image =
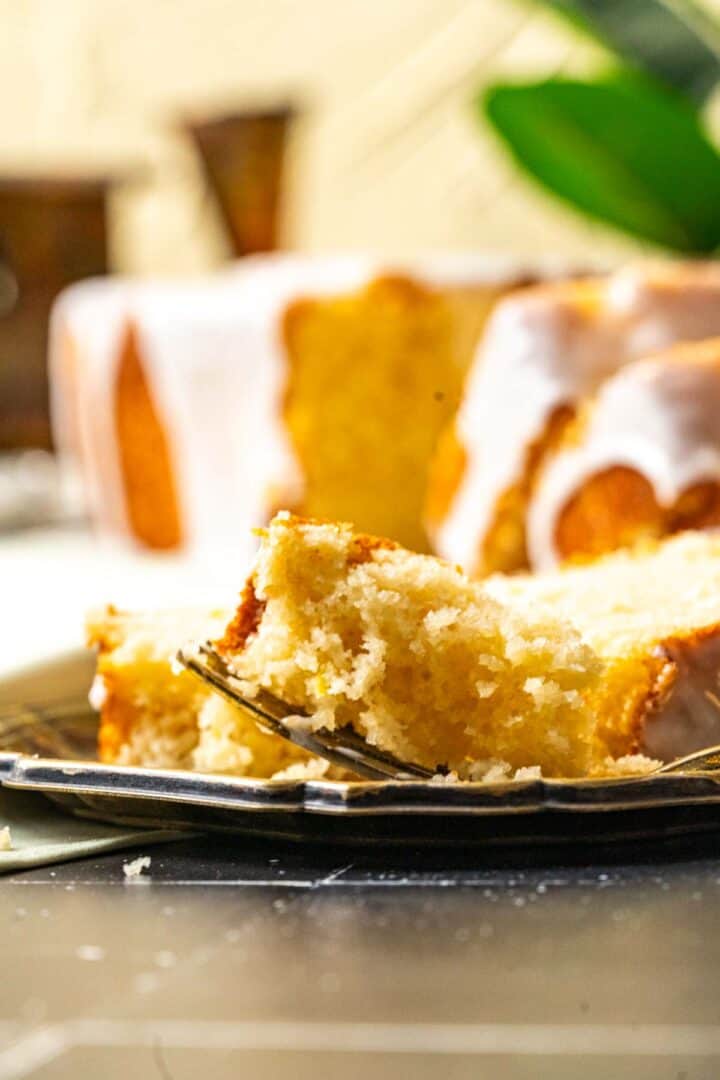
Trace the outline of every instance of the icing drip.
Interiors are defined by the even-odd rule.
[[[478,357],[474,365],[457,420],[458,436],[468,455],[468,466],[448,516],[437,534],[438,553],[472,571],[479,539],[490,526],[497,498],[522,474],[527,451],[558,407],[575,401],[601,380],[614,363],[615,343],[611,334],[604,333],[591,306],[577,302],[576,285],[550,295],[543,292],[522,294],[500,303],[492,316]]]
[[[587,430],[578,447],[560,453],[549,465],[533,497],[528,516],[528,540],[532,567],[539,569],[551,568],[559,561],[554,541],[557,520],[569,498],[592,476],[616,464],[635,469],[649,480],[661,507],[671,508],[683,492],[695,483],[720,477],[720,342],[712,347],[711,364],[703,353],[694,360],[692,351],[683,349],[680,354],[635,363],[606,383],[593,406]]]
[[[120,463],[113,421],[113,389],[123,339],[130,323],[140,345],[143,374],[167,441],[178,498],[184,547],[197,550],[230,550],[240,562],[254,526],[263,525],[277,498],[290,505],[301,501],[303,478],[281,418],[286,375],[286,356],[279,332],[286,305],[298,298],[354,293],[382,275],[405,274],[430,288],[502,287],[533,271],[511,261],[480,255],[439,255],[402,260],[382,260],[368,256],[307,257],[295,256],[260,256],[238,261],[229,270],[198,280],[162,281],[109,278],[80,283],[63,292],[53,311],[50,356],[54,427],[57,445],[65,457],[80,460],[91,515],[107,533],[133,535],[125,511]],[[68,365],[68,338],[72,346],[74,365]],[[547,265],[548,273],[559,272],[560,266]]]
[[[457,422],[458,437],[467,453],[467,466],[444,522],[436,532],[437,553],[471,571],[477,571],[477,555],[492,524],[499,498],[523,477],[528,449],[544,436],[553,413],[562,406],[576,406],[627,363],[649,352],[682,340],[696,340],[720,333],[720,267],[716,264],[669,264],[656,267],[631,267],[603,279],[528,290],[499,302],[475,359]],[[541,565],[552,565],[545,540],[529,537],[532,552],[541,554]],[[660,420],[664,432],[669,426]]]

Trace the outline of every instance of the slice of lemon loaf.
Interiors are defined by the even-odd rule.
[[[97,673],[90,700],[100,712],[99,757],[107,763],[267,777],[283,774],[301,777],[324,775],[328,766],[285,741],[261,731],[249,716],[203,686],[195,677],[179,668],[174,660],[177,650],[190,639],[205,640],[221,631],[230,613],[193,611],[129,614],[108,608],[91,616],[87,626],[88,643],[98,647]]]
[[[645,771],[654,759],[669,760],[720,741],[720,533],[690,533],[635,551],[608,556],[591,565],[538,575],[492,577],[479,585],[437,559],[411,554],[386,541],[354,534],[349,526],[307,523],[283,514],[271,523],[240,606],[224,631],[230,613],[195,612],[131,615],[108,609],[89,620],[89,640],[99,646],[98,673],[92,696],[101,713],[100,756],[107,762],[267,777],[334,775],[325,765],[284,741],[260,731],[251,720],[173,664],[178,646],[213,636],[250,691],[259,683],[311,714],[314,726],[351,724],[376,743],[403,758],[433,767],[446,764],[464,777],[501,777],[513,769],[540,766],[545,775],[598,775]]]
[[[598,738],[614,756],[637,752],[667,761],[720,742],[720,534],[716,532],[688,532],[662,542],[650,542],[645,548],[612,554],[588,565],[542,574],[511,577],[499,574],[484,582],[489,592],[504,603],[525,603],[530,610],[549,604],[559,617],[572,621],[587,642],[605,661],[604,689],[598,708]]]
[[[310,714],[310,726],[333,729],[350,723],[373,744],[396,754],[400,759],[433,768],[445,766],[463,778],[480,777],[499,762],[516,769],[539,766],[547,776],[584,775],[593,768],[595,716],[594,703],[602,682],[602,663],[570,624],[556,617],[549,604],[537,604],[531,612],[522,604],[497,600],[455,568],[433,557],[414,554],[390,542],[354,533],[349,525],[311,522],[281,512],[268,527],[243,601],[217,645],[249,694],[259,685]]]

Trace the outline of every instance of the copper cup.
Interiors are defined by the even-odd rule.
[[[46,360],[49,310],[56,295],[65,286],[79,279],[107,272],[107,195],[111,181],[105,178],[81,176],[63,177],[16,176],[0,178],[0,450],[22,447],[51,447]]]
[[[288,105],[271,109],[243,111],[209,119],[188,122],[186,126],[199,152],[211,188],[216,198],[231,239],[234,254],[240,256],[276,250],[280,245],[281,222],[286,152],[289,129],[296,113]]]

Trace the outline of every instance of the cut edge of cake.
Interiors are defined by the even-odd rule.
[[[262,686],[309,716],[297,722],[330,729],[349,724],[370,742],[404,760],[432,768],[445,768],[465,780],[532,769],[546,776],[582,776],[613,771],[606,746],[598,744],[596,715],[603,691],[605,664],[570,622],[556,617],[550,605],[500,601],[458,569],[432,556],[417,555],[385,540],[354,533],[350,524],[311,521],[280,512],[264,532],[257,560],[235,615],[215,644],[249,695]],[[635,771],[646,771],[653,763],[637,757]],[[633,755],[630,744],[618,759]]]

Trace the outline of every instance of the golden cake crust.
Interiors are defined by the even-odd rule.
[[[265,603],[259,599],[255,591],[253,580],[251,576],[245,584],[241,594],[240,601],[232,620],[227,626],[222,636],[216,643],[218,648],[223,651],[239,651],[244,647],[249,637],[256,632],[262,617],[265,607]]]
[[[174,474],[167,437],[155,405],[143,368],[141,352],[135,327],[130,323],[126,331],[115,380],[115,421],[117,441],[127,514],[133,534],[150,548],[169,549],[179,547],[182,541],[182,530]]]

